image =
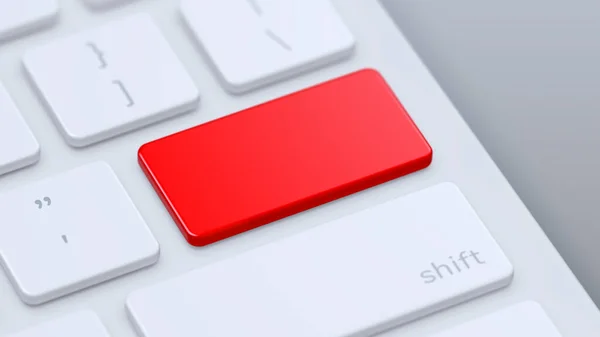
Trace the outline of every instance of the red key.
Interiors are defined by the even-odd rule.
[[[427,167],[433,158],[431,148],[382,77],[375,70],[362,70],[172,135],[143,145],[139,151],[139,163],[189,243],[196,246],[206,245],[371,187]]]

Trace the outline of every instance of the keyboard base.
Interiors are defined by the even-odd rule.
[[[355,53],[350,59],[244,95],[234,96],[224,90],[189,34],[177,12],[178,0],[140,0],[123,7],[100,12],[91,11],[78,0],[63,0],[60,23],[52,29],[3,44],[0,59],[1,78],[42,147],[41,161],[34,166],[0,177],[0,192],[14,187],[97,160],[106,161],[112,166],[160,244],[162,255],[157,265],[39,307],[29,307],[21,302],[4,274],[0,272],[0,336],[81,309],[90,309],[96,312],[113,335],[125,337],[137,336],[124,310],[125,299],[132,291],[178,275],[197,267],[203,266],[337,218],[442,182],[450,181],[459,186],[514,266],[515,278],[512,284],[507,288],[387,332],[381,336],[422,337],[521,301],[534,300],[540,303],[565,337],[592,337],[600,335],[600,317],[595,306],[492,161],[378,2],[359,0],[332,0],[357,40]],[[383,74],[434,149],[434,161],[428,169],[266,226],[204,248],[194,248],[187,244],[135,161],[137,150],[144,143],[363,68],[376,68]],[[73,149],[66,144],[24,75],[20,58],[27,50],[43,42],[141,11],[151,14],[195,81],[202,99],[199,110],[81,150]]]

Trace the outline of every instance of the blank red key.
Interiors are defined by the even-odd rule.
[[[189,243],[196,246],[203,246],[391,180],[427,167],[433,158],[431,148],[381,75],[373,70],[362,70],[143,145],[139,151],[139,163]]]

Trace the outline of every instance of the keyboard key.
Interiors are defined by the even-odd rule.
[[[544,311],[540,305],[534,302],[524,302],[476,320],[472,321],[431,337],[509,337],[561,337],[561,335]]]
[[[98,161],[0,195],[0,260],[23,301],[31,305],[39,304],[122,275],[155,263],[159,255],[159,246],[113,171],[107,164]]]
[[[89,145],[193,109],[198,105],[198,92],[192,80],[150,17],[145,14],[138,14],[89,31],[55,41],[28,52],[24,59],[25,67],[48,105],[55,120],[69,144],[78,147]]]
[[[4,0],[0,2],[0,41],[35,30],[50,24],[56,19],[59,9],[56,0]]]
[[[354,37],[342,20],[329,0],[231,0],[225,1],[203,0],[182,0],[181,10],[185,19],[215,68],[226,89],[235,93],[241,93],[327,64],[351,55],[355,42]]]
[[[106,329],[95,313],[87,311],[84,311],[73,314],[51,321],[42,324],[18,333],[6,337],[93,337],[110,337]]]
[[[259,336],[264,337],[316,337],[369,336],[398,325],[506,286],[511,282],[513,270],[512,266],[456,186],[446,183],[371,208],[311,229],[298,235],[266,245],[218,263],[190,272],[179,277],[135,292],[128,297],[127,308],[134,323],[144,337],[176,336],[181,337]]]
[[[139,152],[140,164],[190,244],[200,246],[217,241],[427,167],[433,158],[431,148],[380,75],[373,70],[364,70],[193,128],[144,145]]]
[[[15,104],[2,84],[0,82],[0,175],[36,163],[40,157],[40,147],[36,139],[21,116]]]

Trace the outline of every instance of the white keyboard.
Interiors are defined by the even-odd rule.
[[[165,336],[248,337],[362,337],[376,335],[402,337],[530,337],[599,337],[600,316],[596,307],[378,2],[362,0],[0,0],[0,265],[0,336],[5,337],[161,337]],[[345,75],[368,67],[379,72],[434,152],[431,163],[344,193],[307,202],[308,206],[234,224],[211,237],[211,244],[193,248],[194,236],[207,228],[189,213],[202,208],[205,191],[184,189],[201,181],[177,181],[194,176],[204,163],[195,157],[194,146],[214,147],[213,161],[229,147],[198,138],[208,127],[159,139],[208,122],[233,130],[228,116],[266,116],[275,98],[299,99],[299,91],[326,82],[303,94],[325,104],[327,89],[339,82],[358,96],[365,89]],[[214,211],[225,220],[247,205],[226,204]],[[247,118],[243,135],[252,143],[261,137],[252,135],[252,120]],[[281,192],[267,187],[256,191],[257,198],[268,198]],[[364,113],[375,117],[385,107],[383,100]],[[183,155],[195,163],[194,170],[178,166]],[[225,167],[211,180],[227,184]],[[237,179],[229,193],[241,193],[243,180]],[[312,130],[309,123],[290,130]],[[357,145],[366,146],[371,139],[365,136]],[[237,139],[234,132],[218,139]],[[298,191],[315,185],[299,184]],[[248,164],[248,178],[256,167]],[[307,163],[309,173],[317,164]]]

